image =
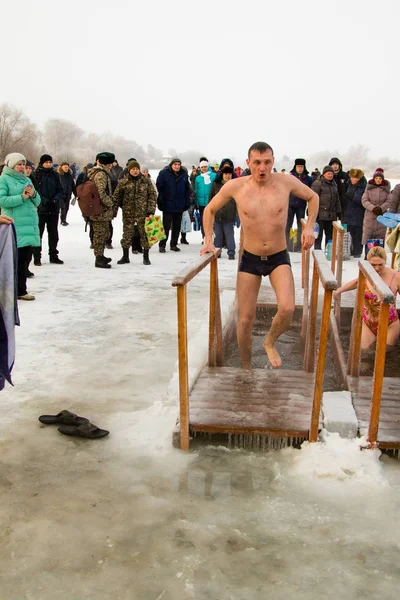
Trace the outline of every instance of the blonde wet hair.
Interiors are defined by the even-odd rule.
[[[384,260],[386,265],[387,259],[387,254],[384,248],[380,246],[373,246],[369,251],[367,257],[368,262],[371,258],[378,257]]]

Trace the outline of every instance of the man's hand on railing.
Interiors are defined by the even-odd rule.
[[[314,229],[306,226],[303,230],[301,235],[302,245],[306,251],[307,250],[308,250],[314,245],[315,241],[314,233]]]
[[[202,256],[210,252],[214,253],[216,256],[217,250],[212,242],[207,242],[209,243],[204,243],[204,244],[200,251],[200,256]]]

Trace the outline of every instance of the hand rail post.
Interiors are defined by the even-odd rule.
[[[323,389],[324,371],[325,367],[327,343],[328,343],[330,314],[332,299],[332,290],[329,289],[324,292],[323,308],[322,312],[319,342],[317,365],[315,379],[313,402],[310,431],[309,442],[317,442],[320,411]]]
[[[331,269],[333,274],[335,275],[336,261],[337,240],[337,237],[338,231],[336,227],[334,222],[333,227],[332,251],[331,264]]]
[[[362,321],[364,301],[364,296],[366,279],[364,274],[360,270],[357,288],[356,302],[353,313],[350,342],[348,360],[348,366],[347,370],[348,374],[354,377],[358,377],[359,373],[359,368],[361,349],[361,343]]]
[[[375,355],[373,386],[371,401],[371,408],[368,435],[368,440],[371,448],[376,447],[378,435],[381,399],[382,393],[386,353],[387,335],[389,316],[389,304],[381,302],[378,327]]]
[[[312,285],[310,308],[308,319],[308,323],[306,341],[306,348],[304,358],[304,370],[307,372],[313,372],[314,368],[316,335],[316,326],[318,303],[318,291],[319,277],[316,262],[314,258]]]
[[[306,269],[306,252],[302,244],[301,250],[302,264],[301,262],[302,267],[301,272],[301,278],[302,288],[304,289],[305,285]],[[301,231],[303,232],[304,229],[306,225],[306,223],[305,219],[301,219]]]
[[[343,260],[344,230],[340,230],[339,233],[338,251],[338,255],[336,273],[336,278],[339,288],[342,284]],[[341,297],[340,295],[337,297],[335,297],[334,304],[334,314],[337,322],[338,330],[340,330],[341,303]]]
[[[221,309],[218,276],[218,261],[215,259],[211,265],[215,263],[215,325],[216,349],[216,366],[221,367],[223,366],[223,347],[222,324]]]
[[[305,251],[302,249],[305,255],[304,270],[304,293],[303,306],[302,319],[301,336],[304,341],[307,331],[308,320],[309,314],[309,282],[310,260],[310,250]]]
[[[215,257],[210,264],[210,288],[209,311],[209,341],[208,364],[210,366],[216,366],[215,338],[216,326],[216,302],[215,302],[217,290],[217,260]]]
[[[178,353],[179,375],[179,392],[180,414],[180,442],[182,450],[189,451],[189,392],[188,369],[187,325],[187,285],[177,286],[177,301],[178,323]]]

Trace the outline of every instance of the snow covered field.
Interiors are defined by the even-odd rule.
[[[157,247],[150,252],[151,267],[141,265],[141,256],[132,256],[130,265],[115,265],[120,256],[121,216],[115,221],[114,250],[105,253],[113,258],[111,271],[96,269],[78,207],[71,207],[68,228],[60,227],[60,255],[66,265],[48,265],[45,249],[43,267],[32,267],[36,277],[29,281],[29,291],[36,295],[36,302],[20,303],[21,327],[17,329],[17,359],[13,374],[15,387],[2,391],[1,464],[0,598],[6,600],[109,600],[178,600],[263,600],[271,595],[276,600],[294,598],[394,599],[400,586],[399,552],[400,548],[400,463],[377,453],[360,452],[357,442],[328,437],[325,445],[304,446],[301,451],[290,449],[265,455],[205,446],[189,455],[171,447],[171,436],[178,411],[174,399],[166,393],[177,359],[176,318],[176,291],[170,286],[173,275],[199,256],[200,233],[191,233],[181,252],[160,254]],[[112,431],[109,437],[99,441],[81,440],[61,435],[54,426],[42,426],[36,419],[41,413],[53,414],[67,408]],[[193,337],[208,317],[208,268],[188,286],[189,338]],[[219,262],[221,290],[234,290],[236,264],[225,255]],[[355,260],[344,264],[344,281],[356,272]],[[295,268],[299,269],[299,255],[293,255]]]

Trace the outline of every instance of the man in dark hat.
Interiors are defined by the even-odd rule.
[[[63,261],[59,259],[57,247],[59,239],[58,228],[60,205],[64,194],[59,175],[53,170],[53,160],[50,155],[46,154],[41,156],[38,167],[35,174],[37,185],[37,189],[41,198],[41,203],[38,208],[40,237],[42,239],[45,227],[47,227],[48,237],[48,242],[49,262],[55,264],[63,264]],[[42,250],[41,246],[33,250],[35,266],[40,266]]]
[[[286,227],[286,239],[288,248],[296,252],[301,252],[301,219],[305,217],[306,201],[301,198],[299,198],[292,194],[290,194],[289,200],[288,215]],[[305,158],[296,158],[294,165],[290,173],[305,185],[311,188],[312,183],[312,179],[307,170]],[[297,227],[297,235],[293,245],[290,244],[290,231],[293,225],[294,217],[296,217]]]
[[[159,194],[157,203],[159,208],[163,213],[163,225],[165,230],[166,238],[159,243],[159,251],[165,254],[167,240],[171,229],[170,251],[180,252],[180,248],[177,246],[179,235],[181,228],[182,215],[184,211],[189,209],[191,194],[191,190],[187,170],[182,167],[181,160],[177,157],[173,157],[168,166],[161,170],[157,178],[156,184]]]
[[[95,267],[100,268],[111,268],[111,258],[104,257],[104,251],[110,232],[109,225],[114,216],[114,209],[115,205],[112,195],[112,188],[110,175],[110,171],[115,160],[115,154],[108,152],[101,152],[96,157],[97,165],[88,171],[88,180],[93,181],[96,186],[102,206],[102,212],[98,215],[91,218],[93,226],[93,242],[95,258]]]
[[[346,210],[347,202],[346,197],[345,197],[348,186],[350,182],[349,177],[347,173],[343,171],[342,162],[336,157],[332,157],[330,161],[328,166],[332,166],[334,174],[334,179],[336,183],[340,200],[341,210],[340,212],[342,219]]]

